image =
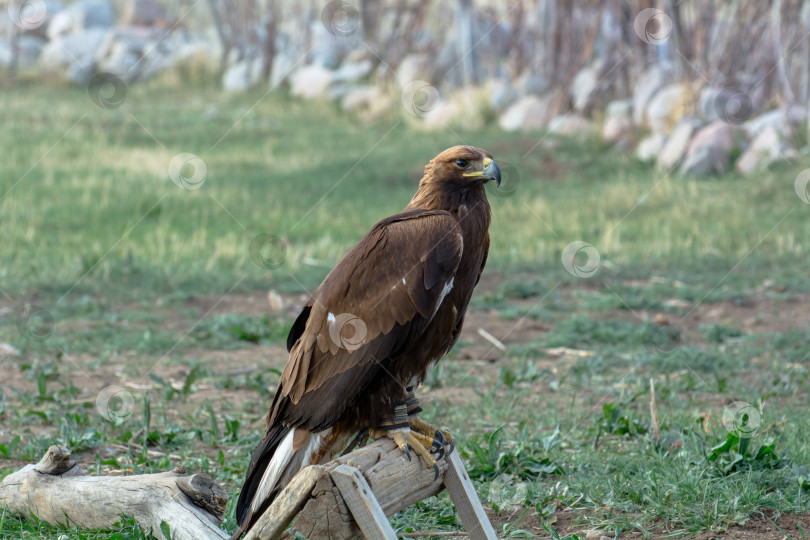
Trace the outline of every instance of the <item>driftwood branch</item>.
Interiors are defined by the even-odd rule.
[[[107,528],[120,520],[122,514],[132,515],[142,528],[149,530],[158,538],[163,538],[160,526],[164,521],[169,527],[174,540],[198,540],[228,538],[227,534],[219,528],[227,500],[227,493],[206,474],[185,475],[185,467],[179,466],[170,472],[121,477],[107,476],[86,476],[80,467],[71,460],[69,450],[61,446],[52,446],[37,465],[28,465],[5,478],[0,485],[0,507],[28,516],[34,515],[42,521],[95,529]]]

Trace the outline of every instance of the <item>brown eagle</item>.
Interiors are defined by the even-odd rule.
[[[467,307],[488,257],[490,208],[483,186],[492,179],[500,186],[501,172],[489,152],[470,146],[455,146],[440,153],[426,166],[416,194],[402,212],[381,221],[341,259],[310,298],[293,325],[287,339],[289,358],[268,413],[266,430],[252,457],[235,511],[239,527],[234,538],[248,530],[288,482],[303,467],[332,459],[359,433],[367,431],[372,438],[390,437],[410,456],[411,449],[438,472],[431,451],[443,456],[445,444],[453,442],[449,434],[417,418],[420,409],[412,389],[423,381],[428,367],[449,351],[459,337]]]

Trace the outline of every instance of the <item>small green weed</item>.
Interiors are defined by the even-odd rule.
[[[490,480],[501,474],[512,474],[521,479],[536,478],[543,475],[552,475],[563,474],[562,468],[551,459],[550,455],[561,442],[559,427],[550,435],[539,438],[530,433],[528,426],[521,424],[519,433],[515,440],[509,439],[503,426],[481,437],[475,437],[468,441],[462,454],[470,460],[469,473],[472,479]]]
[[[725,440],[719,444],[711,448],[707,460],[715,466],[714,471],[718,474],[724,476],[743,471],[753,471],[779,469],[785,466],[786,460],[777,456],[774,442],[769,440],[759,446],[755,453],[751,446],[752,438],[748,436],[743,436],[737,431],[728,432]]]

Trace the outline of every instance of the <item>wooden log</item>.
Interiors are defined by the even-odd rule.
[[[331,471],[330,475],[340,491],[341,495],[366,539],[375,540],[396,540],[397,536],[365,479],[359,471],[353,467],[343,464]]]
[[[422,460],[413,453],[410,461],[391,439],[380,439],[365,447],[327,463],[310,496],[294,524],[296,530],[308,538],[339,539],[362,538],[362,533],[345,502],[340,490],[335,483],[331,473],[341,465],[347,465],[356,469],[363,475],[385,515],[390,516],[415,503],[440,492],[443,488],[443,476],[448,466],[445,459],[438,460],[440,476],[434,481],[434,471],[427,468]]]
[[[70,450],[61,446],[51,446],[38,464],[27,466],[5,478],[0,485],[0,506],[12,512],[29,516],[33,514],[42,521],[95,529],[107,528],[121,520],[121,514],[132,515],[143,529],[152,531],[154,536],[162,539],[161,522],[168,524],[173,540],[200,540],[229,538],[227,534],[219,528],[227,501],[227,493],[206,474],[185,475],[185,467],[179,466],[170,472],[119,477],[107,476],[87,476],[70,458]]]

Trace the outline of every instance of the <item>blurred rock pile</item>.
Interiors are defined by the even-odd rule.
[[[653,62],[634,76],[632,86],[604,89],[605,72],[611,69],[608,56],[594,60],[577,71],[564,88],[529,69],[512,78],[504,71],[496,72],[479,84],[463,86],[442,81],[443,72],[455,57],[451,41],[404,55],[393,70],[354,34],[348,38],[334,36],[315,23],[312,28],[316,50],[331,51],[329,55],[312,54],[298,64],[284,51],[276,57],[276,66],[284,66],[282,73],[275,72],[272,84],[288,83],[292,94],[303,99],[326,99],[338,102],[346,111],[368,116],[383,115],[400,106],[417,119],[419,127],[442,129],[457,124],[469,127],[494,122],[506,131],[538,131],[562,136],[597,137],[621,150],[633,151],[641,161],[654,161],[660,171],[695,176],[722,174],[734,168],[745,175],[757,173],[775,162],[799,159],[807,140],[808,113],[806,104],[759,97],[757,105],[746,92],[708,82],[700,74],[678,71],[666,62]],[[223,86],[234,91],[248,87],[229,84],[229,70]],[[498,43],[484,38],[479,48],[498,47]]]
[[[403,114],[416,126],[427,129],[497,125],[503,130],[598,138],[645,161],[655,161],[659,170],[703,177],[734,169],[752,175],[779,160],[796,160],[807,143],[810,84],[810,44],[805,27],[810,28],[810,0],[784,0],[773,5],[743,0],[717,6],[697,0],[683,0],[663,12],[644,0],[573,3],[558,0],[527,0],[508,9],[498,5],[476,8],[475,0],[460,0],[451,7],[429,0],[382,6],[372,2],[305,0],[291,4],[250,0],[209,0],[210,28],[192,33],[173,10],[181,3],[156,0],[128,0],[124,12],[117,17],[110,0],[77,0],[67,6],[55,0],[26,0],[35,9],[18,16],[17,61],[20,70],[32,68],[59,73],[72,82],[87,84],[96,73],[111,74],[128,83],[143,80],[171,67],[199,60],[220,73],[223,90],[237,93],[255,86],[286,89],[297,98],[335,101],[344,110],[365,120]],[[13,40],[0,39],[0,69],[10,66]]]
[[[97,72],[119,77],[126,83],[149,79],[159,72],[173,67],[190,57],[216,54],[215,47],[180,27],[167,31],[169,21],[166,9],[157,0],[131,0],[116,24],[116,13],[110,0],[78,0],[67,5],[55,0],[21,2],[14,12],[14,3],[9,8],[9,17],[3,17],[2,33],[7,35],[17,31],[16,41],[5,39],[0,40],[0,69],[7,71],[16,60],[14,69],[24,71],[34,69],[63,76],[70,82],[86,85]],[[15,59],[14,45],[19,49]]]

